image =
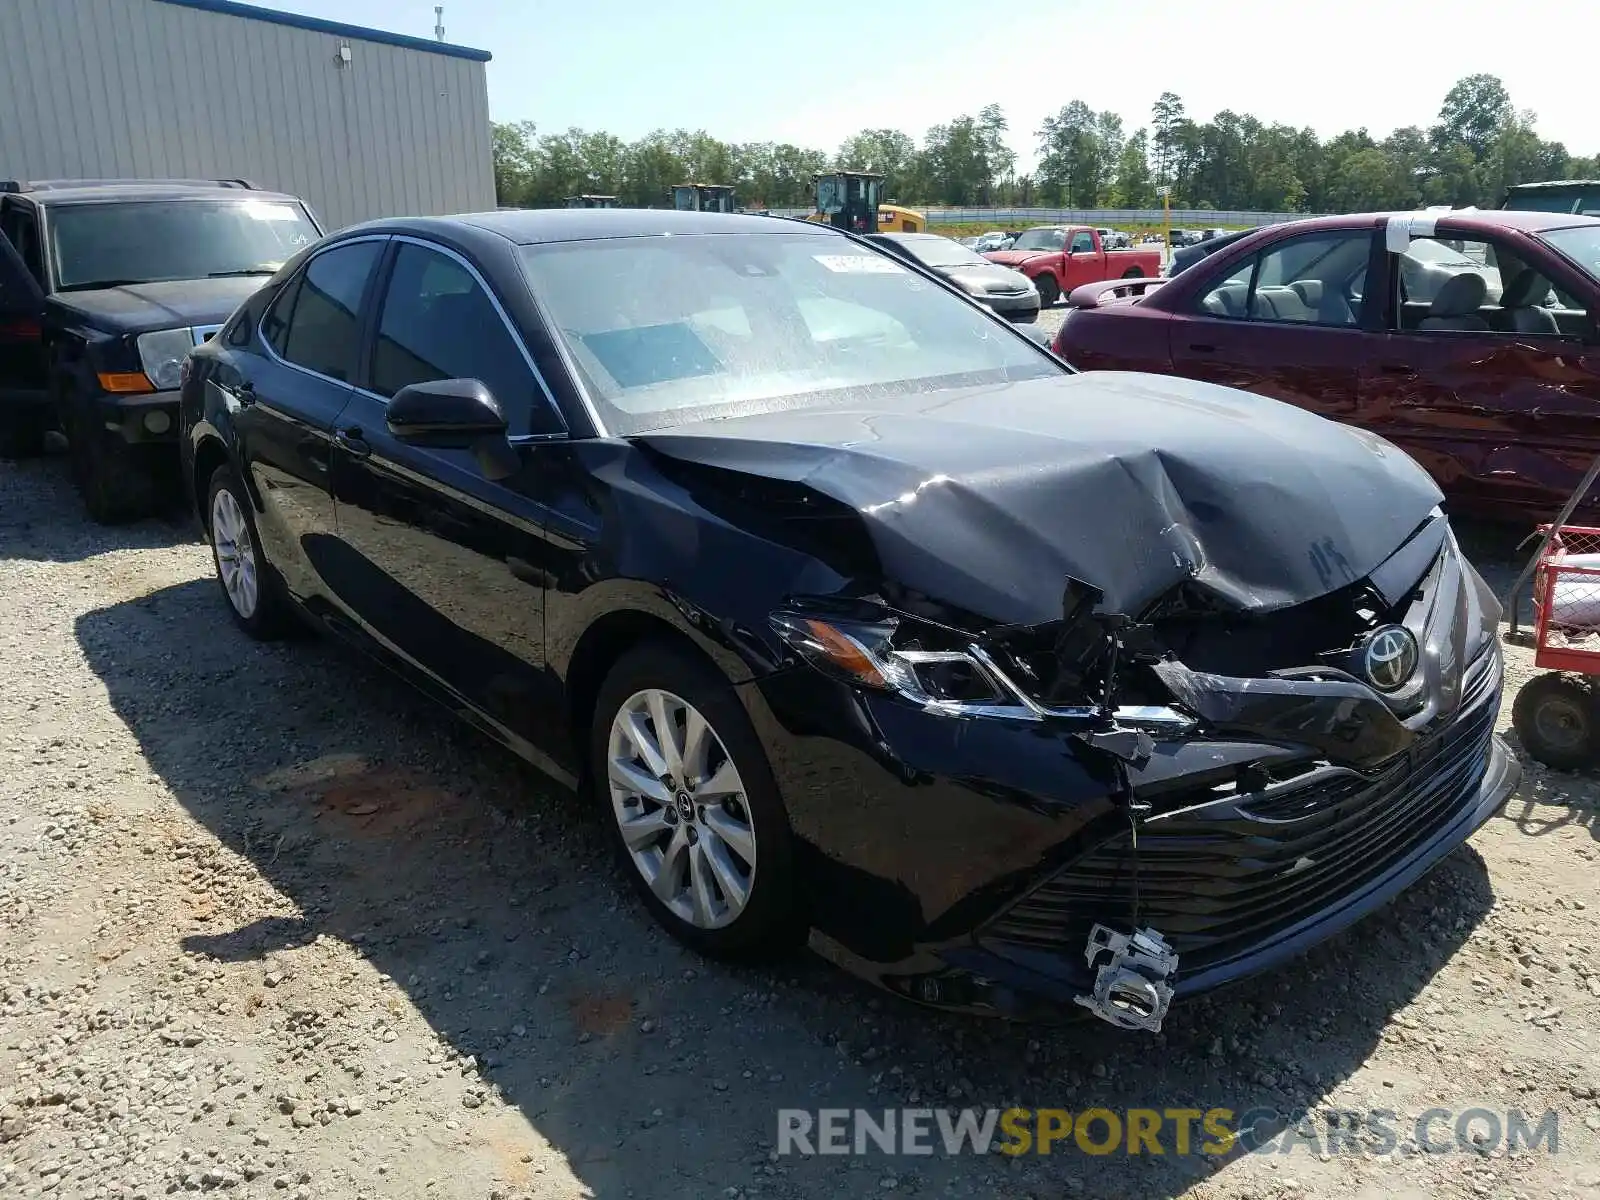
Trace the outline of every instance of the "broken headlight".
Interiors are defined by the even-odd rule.
[[[958,710],[972,706],[991,706],[1014,703],[1011,695],[984,664],[967,652],[899,649],[891,643],[898,624],[892,620],[872,623],[823,619],[793,612],[773,613],[770,623],[785,644],[818,669],[850,683],[894,692],[918,705]]]

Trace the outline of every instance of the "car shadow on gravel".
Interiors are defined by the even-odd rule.
[[[733,969],[704,961],[664,937],[624,889],[588,808],[355,654],[324,639],[257,645],[232,629],[211,580],[181,584],[79,618],[79,644],[150,764],[190,814],[276,888],[285,910],[228,927],[200,917],[171,933],[172,945],[232,963],[257,961],[276,998],[339,1012],[333,979],[296,978],[298,949],[324,937],[352,947],[396,983],[449,1050],[464,1058],[566,1158],[572,1171],[600,1197],[813,1196],[877,1195],[887,1188],[956,1195],[1175,1196],[1227,1163],[1177,1155],[1168,1131],[1162,1157],[1087,1156],[1067,1144],[1048,1157],[772,1157],[780,1110],[893,1106],[1262,1109],[1293,1115],[1314,1107],[1371,1056],[1386,1025],[1450,959],[1494,902],[1483,860],[1465,848],[1387,909],[1281,972],[1178,1007],[1159,1038],[1116,1033],[1097,1023],[1032,1028],[931,1013],[868,990],[806,955],[772,968]],[[466,1078],[451,1077],[448,1116],[493,1154],[499,1127]],[[518,1155],[506,1154],[498,1177],[511,1197],[532,1186]],[[433,1072],[402,1046],[387,1047],[414,1077]],[[284,1018],[272,1002],[259,1019]],[[365,1013],[348,1015],[353,1038]]]
[[[196,523],[175,494],[160,514],[132,523],[111,527],[98,525],[89,518],[62,456],[20,461],[0,461],[0,503],[6,514],[5,537],[0,542],[0,558],[49,562],[77,562],[111,551],[157,549],[199,541]]]

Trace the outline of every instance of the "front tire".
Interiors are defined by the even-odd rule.
[[[206,528],[222,593],[234,622],[252,638],[265,641],[280,637],[289,625],[287,605],[275,584],[275,577],[263,553],[247,494],[230,465],[219,466],[211,477],[205,514]]]
[[[1520,689],[1513,706],[1513,726],[1524,746],[1533,758],[1555,769],[1573,771],[1595,765],[1600,759],[1600,724],[1597,720],[1596,696],[1589,685],[1569,676],[1551,672],[1533,678]]]
[[[1054,276],[1049,274],[1042,274],[1034,280],[1040,296],[1041,309],[1051,308],[1060,298],[1060,288]]]
[[[159,507],[160,492],[157,478],[141,448],[137,448],[101,429],[94,428],[93,423],[82,414],[73,414],[68,432],[69,459],[73,476],[89,516],[98,523],[108,525],[121,524],[154,514]]]
[[[590,778],[621,865],[655,919],[677,939],[711,957],[740,960],[772,957],[794,946],[800,932],[795,895],[792,832],[762,747],[732,687],[710,666],[684,649],[662,642],[648,642],[627,653],[613,668],[600,689],[590,733]]]

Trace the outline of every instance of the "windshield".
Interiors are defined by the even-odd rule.
[[[1065,231],[1058,228],[1037,228],[1024,231],[1012,244],[1011,250],[1061,250],[1065,243]]]
[[[708,235],[555,243],[521,248],[524,272],[610,429],[625,435],[713,418],[817,406],[849,398],[853,390],[872,387],[898,392],[936,390],[1052,375],[1063,370],[1021,337],[889,256],[830,235]]]
[[[1557,188],[1533,190],[1525,192],[1514,192],[1508,195],[1503,206],[1506,210],[1525,211],[1538,211],[1587,215],[1600,215],[1600,186],[1589,185],[1577,188]]]
[[[910,238],[899,241],[901,245],[924,264],[937,267],[972,266],[993,266],[990,262],[968,248],[950,239],[942,237]]]
[[[65,290],[232,275],[272,275],[289,257],[318,238],[318,233],[301,206],[284,201],[230,200],[194,200],[141,201],[63,205],[50,210],[50,225],[57,289]]]
[[[1581,268],[1593,279],[1600,281],[1600,223],[1549,231],[1539,236],[1545,241]]]

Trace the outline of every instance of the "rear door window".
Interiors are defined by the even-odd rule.
[[[1578,336],[1588,331],[1588,313],[1584,302],[1555,286],[1550,279],[1507,245],[1483,238],[1453,238],[1447,235],[1413,238],[1405,251],[1395,257],[1398,325],[1402,331],[1447,334],[1454,333]]]
[[[21,226],[19,204],[0,209],[0,316],[35,316],[42,305],[43,289],[18,247],[14,236]],[[28,213],[30,228],[33,218]]]
[[[384,246],[381,240],[342,244],[313,256],[294,288],[294,295],[281,297],[273,312],[292,300],[282,327],[282,357],[292,364],[336,380],[348,382],[355,367],[359,336],[359,307],[373,269]],[[269,344],[273,339],[273,330],[268,331]]]

